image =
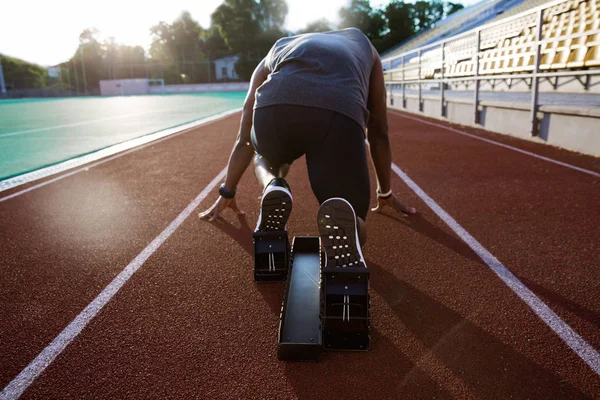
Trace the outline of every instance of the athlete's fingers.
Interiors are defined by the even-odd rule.
[[[222,210],[226,208],[229,204],[229,202],[225,199],[221,197],[218,201],[217,200],[216,206],[209,221],[210,222],[212,222],[217,219]]]
[[[218,203],[218,199],[210,208],[205,211],[200,213],[199,216],[199,217],[204,219],[205,218],[209,217],[214,209],[215,209]]]
[[[393,194],[388,198],[384,200],[386,205],[393,209],[397,212],[404,217],[407,217],[407,215],[404,211],[401,206],[401,203],[397,200]]]
[[[407,216],[407,214],[414,214],[416,213],[416,209],[412,207],[406,205],[399,201],[399,199],[394,195],[392,195],[391,201],[395,210],[405,216]]]

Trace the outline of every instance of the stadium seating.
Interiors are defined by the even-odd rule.
[[[600,0],[567,0],[559,3],[549,3],[542,11],[543,20],[541,36],[542,40],[540,48],[540,70],[559,70],[600,66]],[[540,0],[529,0],[514,9],[502,20],[480,27],[479,75],[507,74],[533,71],[535,67],[537,24],[537,9],[526,11],[535,6],[539,6]],[[401,59],[387,64],[386,78],[393,81],[438,78],[442,75],[442,45],[438,43],[426,46],[419,51],[415,50],[405,58],[407,62],[403,77],[398,68],[402,66]],[[443,50],[443,76],[447,78],[469,76],[473,75],[475,71],[477,31],[469,31],[445,42]],[[525,11],[519,14],[519,10]]]
[[[381,55],[386,58],[404,53],[410,50],[436,42],[440,40],[460,34],[492,20],[498,15],[503,15],[503,13],[515,7],[515,4],[520,4],[524,0],[492,0],[488,1],[481,1],[467,8],[463,9],[436,23],[433,27],[422,32],[407,41],[399,44]]]

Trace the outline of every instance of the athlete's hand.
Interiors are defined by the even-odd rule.
[[[386,206],[390,207],[399,213],[404,216],[408,216],[408,214],[416,214],[416,209],[412,207],[408,206],[404,204],[397,198],[395,194],[392,193],[390,197],[383,199],[377,196],[377,206],[370,211],[376,212],[380,212]]]
[[[219,196],[216,202],[207,210],[199,214],[199,217],[204,219],[208,218],[210,222],[214,221],[224,209],[230,208],[239,215],[246,214],[238,208],[235,198],[229,199]]]

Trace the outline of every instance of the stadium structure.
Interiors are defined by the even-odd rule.
[[[481,2],[457,12],[435,26],[382,54],[390,107],[521,137],[596,156],[600,154],[600,0],[563,0],[550,2],[541,0],[493,0]]]

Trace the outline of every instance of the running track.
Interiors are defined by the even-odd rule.
[[[443,128],[449,125],[390,110],[390,133],[396,170],[413,181],[413,190],[396,173],[391,184],[399,197],[419,210],[418,214],[407,219],[389,212],[369,215],[369,242],[364,250],[371,274],[372,318],[372,350],[367,353],[326,353],[321,363],[281,363],[276,359],[276,339],[283,284],[255,284],[252,279],[252,230],[257,217],[260,192],[249,169],[239,187],[238,203],[248,214],[240,219],[229,210],[216,224],[199,220],[196,215],[216,199],[215,190],[238,128],[239,114],[205,125],[2,202],[2,198],[28,186],[21,186],[0,193],[0,242],[2,246],[0,280],[0,382],[6,399],[23,393],[23,398],[265,398],[364,399],[405,398],[558,399],[600,398],[600,247],[600,160],[504,136],[468,129],[468,133],[495,143],[480,140]],[[303,160],[297,161],[288,177],[294,194],[294,208],[290,222],[290,236],[315,234],[317,203],[311,193]],[[514,148],[545,157],[541,160]],[[125,269],[131,276],[119,281]]]

